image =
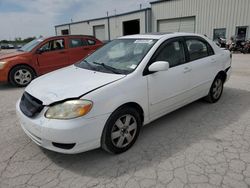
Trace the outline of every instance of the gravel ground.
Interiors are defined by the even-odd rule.
[[[250,188],[250,55],[242,55],[236,54],[233,58],[233,74],[230,80],[226,85],[223,96],[217,104],[208,104],[202,101],[197,101],[158,120],[145,127],[133,148],[123,154],[114,156],[99,149],[76,155],[65,155],[52,152],[40,148],[32,142],[24,133],[18,123],[15,113],[15,103],[24,90],[15,88],[8,85],[0,85],[0,188],[16,187],[20,188],[25,187],[93,187],[97,188],[125,187],[129,188],[156,187],[180,187],[219,187]]]
[[[0,49],[0,56],[2,54],[9,53],[15,51],[15,49]]]

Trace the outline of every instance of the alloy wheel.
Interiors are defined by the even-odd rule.
[[[32,76],[31,72],[26,69],[19,69],[19,70],[15,72],[14,77],[15,82],[21,85],[26,85],[32,80]]]
[[[134,117],[131,115],[128,114],[121,117],[117,120],[113,126],[111,133],[111,138],[113,145],[119,148],[123,148],[129,145],[133,140],[136,134],[137,130],[137,123],[135,117]]]
[[[223,86],[222,80],[221,79],[217,79],[214,84],[213,90],[211,91],[213,91],[213,95],[214,99],[218,99],[220,96],[222,92]]]

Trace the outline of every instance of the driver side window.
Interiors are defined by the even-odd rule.
[[[55,51],[65,49],[65,44],[63,39],[59,39],[57,40],[53,40],[48,42],[42,46],[39,50],[39,51],[44,52]]]
[[[154,60],[154,62],[157,61],[165,61],[169,63],[170,68],[173,67],[180,65],[185,63],[185,53],[183,43],[182,43],[179,41],[172,41],[174,42],[170,42],[163,46],[162,48]]]

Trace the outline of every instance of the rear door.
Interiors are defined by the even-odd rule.
[[[39,68],[39,72],[42,74],[44,74],[54,70],[67,66],[69,63],[69,59],[68,52],[65,45],[65,40],[63,37],[61,38],[50,40],[43,44],[38,50],[36,54],[37,62]]]
[[[103,45],[101,41],[100,43],[100,41],[93,38],[89,38],[91,37],[87,38],[86,39],[86,40],[88,44],[89,54],[93,53],[95,51]]]
[[[190,67],[192,68],[190,80],[191,90],[193,96],[201,97],[207,94],[214,79],[219,70],[220,64],[217,60],[218,58],[214,51],[207,41],[199,37],[186,37],[185,39],[185,43],[187,48]]]
[[[70,37],[69,40],[69,63],[72,64],[73,64],[82,59],[88,55],[90,50],[87,42],[88,41],[81,37]]]

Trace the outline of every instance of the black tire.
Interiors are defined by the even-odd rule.
[[[222,93],[223,93],[224,85],[224,80],[222,76],[220,75],[218,75],[214,80],[210,89],[209,93],[205,98],[206,101],[210,103],[214,103],[218,102],[221,97]]]
[[[11,70],[9,74],[9,82],[14,86],[20,87],[24,87],[28,85],[35,77],[35,72],[30,67],[23,65],[19,65],[21,66],[17,66],[12,69]]]
[[[126,106],[118,109],[114,112],[111,115],[107,121],[105,126],[103,132],[101,140],[101,145],[102,149],[103,149],[110,153],[117,154],[122,153],[126,151],[133,146],[139,135],[142,124],[142,119],[141,121],[140,115],[137,110],[128,106],[126,108]],[[136,128],[134,131],[130,130],[132,126],[128,126],[127,130],[123,130],[119,128],[118,129],[117,123],[118,125],[117,121],[121,120],[120,121],[125,124],[126,123],[122,120],[125,118],[130,117],[134,117],[129,120],[129,124],[133,125],[133,127],[135,126],[133,122],[137,123],[136,124]],[[131,137],[132,135],[132,140],[128,143],[129,139],[125,135],[128,131]],[[113,135],[116,133],[120,134],[120,137],[112,139],[112,133]],[[123,144],[125,145],[120,147],[116,146],[119,145],[119,141],[122,140],[123,139],[122,145]]]

